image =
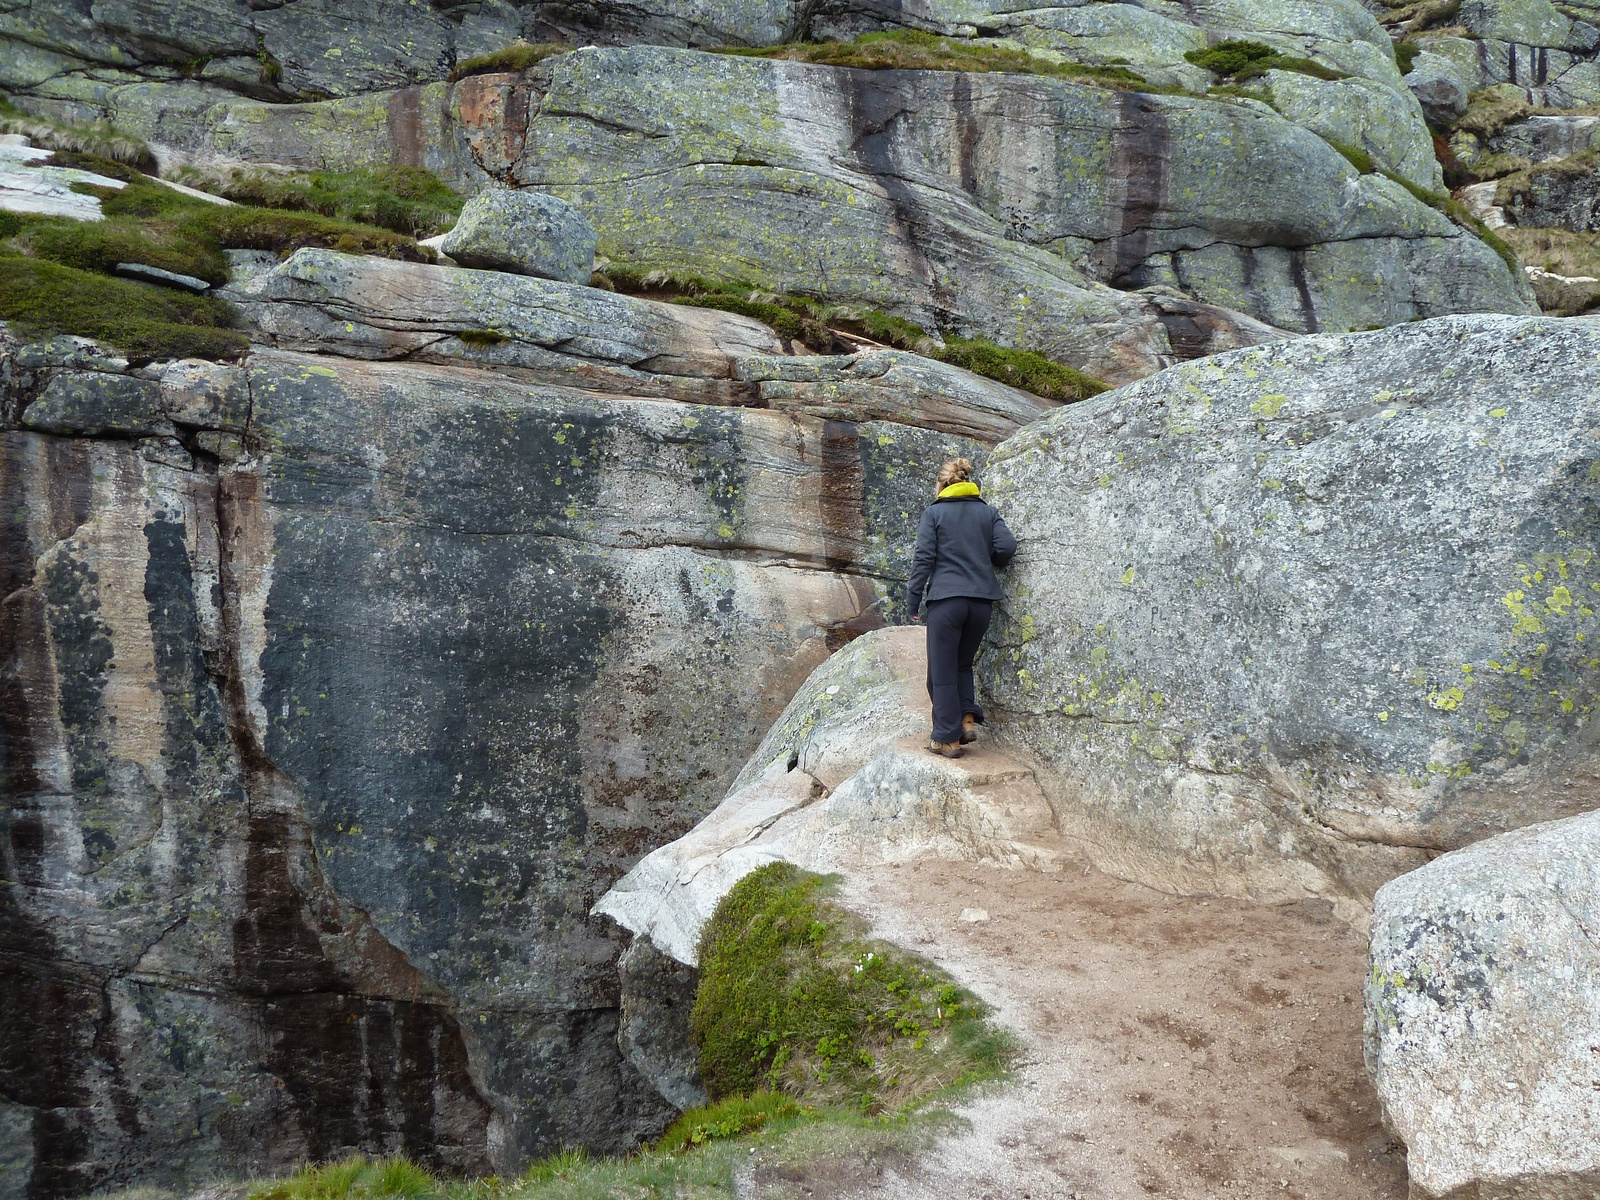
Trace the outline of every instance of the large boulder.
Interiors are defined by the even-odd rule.
[[[467,201],[457,221],[440,245],[443,252],[462,266],[537,276],[577,284],[588,284],[594,268],[595,230],[572,205],[555,197],[527,191],[491,189]]]
[[[1600,815],[1590,814],[1498,836],[1443,857],[1382,887],[1375,898],[1366,999],[1366,1059],[1389,1126],[1405,1142],[1413,1197],[1487,1200],[1561,1200],[1600,1193],[1600,881]]]
[[[736,349],[782,358],[768,330],[742,318],[639,301],[524,277],[425,267],[409,280],[482,277],[527,289],[514,335],[567,331],[537,369],[346,359],[259,347],[240,367],[194,362],[140,369],[74,340],[0,347],[3,616],[0,626],[0,774],[7,792],[0,906],[0,1196],[63,1197],[142,1181],[175,1188],[357,1152],[407,1154],[444,1171],[504,1173],[565,1144],[621,1151],[660,1131],[694,1083],[640,1021],[654,999],[617,992],[621,937],[587,910],[643,853],[685,831],[714,806],[810,670],[898,603],[917,514],[940,458],[983,455],[982,443],[913,425],[848,420],[849,364],[819,384],[835,414],[670,400],[672,379],[731,386]],[[640,394],[588,386],[587,371],[627,360]],[[578,292],[613,307],[560,313]]]
[[[1600,676],[1594,645],[1600,576],[1600,444],[1593,438],[1600,329],[1582,322],[1462,316],[1360,335],[1316,337],[1181,366],[1037,422],[996,448],[984,484],[1022,544],[981,671],[1005,735],[1030,754],[1066,832],[1081,835],[1108,869],[1162,886],[1274,897],[1361,897],[1433,855],[1495,832],[1592,808],[1597,761],[1592,733]]]

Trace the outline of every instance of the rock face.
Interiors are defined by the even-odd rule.
[[[305,252],[240,286],[256,338],[332,352],[258,348],[242,366],[190,362],[141,369],[73,339],[3,348],[6,614],[0,633],[0,758],[8,799],[0,908],[0,1127],[9,1150],[0,1195],[56,1198],[139,1181],[182,1187],[217,1174],[251,1175],[348,1152],[404,1153],[449,1170],[503,1172],[565,1143],[620,1150],[659,1130],[692,1090],[639,1024],[639,995],[618,995],[617,932],[587,909],[642,853],[686,830],[713,805],[812,667],[892,607],[928,481],[941,458],[985,446],[936,427],[1011,429],[1044,403],[909,354],[810,360],[798,379],[771,331],[739,316],[640,301],[545,280]],[[901,379],[923,379],[893,406],[910,425],[880,419]],[[950,394],[987,399],[960,421]]]
[[[772,727],[719,806],[687,835],[645,857],[602,898],[595,909],[682,964],[697,965],[699,933],[720,900],[740,878],[768,862],[783,860],[819,872],[865,870],[877,865],[927,857],[1051,868],[1063,850],[1048,805],[1028,767],[981,743],[957,761],[927,753],[928,713],[923,629],[903,627],[874,632],[852,642],[816,670]]]
[[[1498,836],[1432,862],[1384,886],[1375,897],[1366,1002],[1366,1057],[1390,1127],[1405,1141],[1413,1195],[1422,1197],[1515,1197],[1530,1200],[1591,1195],[1600,1187],[1600,1102],[1596,1099],[1595,1046],[1600,1040],[1600,879],[1600,817],[1590,814]]]
[[[457,222],[441,243],[442,252],[464,267],[513,272],[577,284],[588,284],[593,270],[596,237],[592,226],[573,206],[559,199],[534,192],[497,189],[483,192],[466,203]]]
[[[400,160],[425,165],[472,192],[491,185],[529,187],[570,200],[596,227],[600,253],[625,266],[737,278],[754,287],[879,307],[923,324],[1039,350],[1115,383],[1131,381],[1188,355],[1263,343],[1293,332],[1361,328],[1462,311],[1535,312],[1526,282],[1484,245],[1382,173],[1362,175],[1325,138],[1364,146],[1377,161],[1432,187],[1436,165],[1415,103],[1378,47],[1359,41],[1372,73],[1337,82],[1276,70],[1263,83],[1280,112],[1258,99],[1122,92],[1025,75],[850,70],[654,47],[584,49],[545,60],[536,69],[307,104],[271,104],[196,84],[97,85],[91,96],[34,94],[32,105],[75,116],[103,113],[156,142],[168,161],[223,159],[348,168]],[[1207,336],[1194,340],[1195,320],[1169,311],[1171,298],[1197,307]],[[1408,150],[1393,142],[1406,129],[1422,139]]]
[[[1365,335],[1313,338],[1190,364],[1057,414],[1024,430],[994,451],[984,484],[1022,543],[981,669],[1005,734],[1031,754],[1065,833],[1082,837],[1114,872],[1172,888],[1267,896],[1367,896],[1393,875],[1491,832],[1579,812],[1592,805],[1598,764],[1589,737],[1600,676],[1594,653],[1600,524],[1590,473],[1600,471],[1590,394],[1600,338],[1592,325],[1543,319],[1451,318]]]
[[[1559,228],[1582,233],[1600,233],[1600,155],[1586,153],[1581,156],[1530,169],[1502,182],[1497,190],[1496,200],[1516,225],[1546,228]]]

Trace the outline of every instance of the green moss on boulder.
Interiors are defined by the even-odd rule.
[[[699,957],[701,977],[689,1024],[706,1088],[716,1099],[772,1089],[811,1103],[847,1104],[867,1113],[905,1106],[955,1083],[1002,1074],[1013,1052],[1010,1037],[987,1022],[982,1004],[926,962],[865,936],[865,923],[828,900],[829,881],[779,861],[747,875],[724,897],[702,932]]]

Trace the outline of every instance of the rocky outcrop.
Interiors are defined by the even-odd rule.
[[[63,1196],[139,1180],[177,1186],[218,1173],[255,1174],[355,1150],[403,1153],[451,1171],[505,1170],[561,1144],[620,1150],[659,1130],[692,1086],[647,1028],[666,995],[619,994],[616,929],[586,915],[594,900],[644,852],[686,830],[714,804],[809,670],[895,605],[917,512],[938,460],[985,447],[940,428],[1014,429],[1044,402],[909,354],[790,359],[769,329],[745,319],[524,277],[304,252],[238,286],[258,340],[327,351],[259,348],[239,366],[192,362],[140,368],[73,339],[3,348],[6,623],[0,633],[0,759],[10,803],[0,903],[0,1128],[22,1157],[5,1173],[4,1195]]]
[[[1384,886],[1375,897],[1366,999],[1366,1058],[1389,1125],[1405,1144],[1413,1195],[1426,1198],[1505,1197],[1534,1198],[1592,1195],[1600,1185],[1600,1144],[1596,1140],[1595,1058],[1600,1037],[1600,909],[1595,872],[1600,856],[1600,817],[1591,814],[1502,835],[1445,856]]]
[[[1065,832],[1082,838],[1109,870],[1166,887],[1265,896],[1362,896],[1434,854],[1508,828],[1568,815],[1591,806],[1597,765],[1589,736],[1600,678],[1593,652],[1600,528],[1590,475],[1600,470],[1587,398],[1600,340],[1593,325],[1542,319],[1452,318],[1365,335],[1314,338],[1191,364],[1055,414],[997,448],[984,483],[1021,542],[982,670],[1001,728],[1030,755]]]
[[[504,271],[587,285],[593,272],[596,239],[593,228],[569,203],[536,192],[492,189],[468,200],[453,228],[441,240],[439,249],[453,261],[465,267]]]
[[[720,900],[740,878],[766,863],[782,860],[819,872],[866,870],[881,864],[928,857],[1050,869],[1063,851],[1048,804],[1027,766],[980,742],[957,761],[927,753],[928,710],[923,630],[913,626],[869,633],[835,654],[810,677],[765,737],[718,807],[685,836],[643,858],[594,908],[682,964],[697,965],[699,933]]]
[[[1544,228],[1558,228],[1581,233],[1600,233],[1600,154],[1587,153],[1529,169],[1501,182],[1496,191],[1496,202],[1516,225]]]

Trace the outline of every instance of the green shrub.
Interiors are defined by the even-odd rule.
[[[13,324],[21,335],[31,338],[66,333],[102,340],[124,352],[134,363],[185,357],[228,359],[239,358],[249,351],[246,335],[230,327],[236,320],[236,311],[220,299],[129,281],[0,251],[0,318]]]
[[[733,1096],[686,1112],[655,1142],[655,1150],[673,1153],[681,1153],[715,1140],[736,1137],[775,1125],[780,1121],[791,1121],[816,1115],[792,1098],[776,1092],[761,1090],[748,1095]]]
[[[1005,1033],[989,1030],[980,1002],[926,964],[903,952],[865,937],[864,924],[826,899],[827,881],[784,863],[772,863],[745,877],[725,896],[701,934],[699,986],[689,1022],[704,1081],[714,1099],[777,1090],[810,1103],[847,1103],[865,1113],[907,1105],[951,1084],[1003,1073],[1012,1051]]]
[[[1404,41],[1394,44],[1394,52],[1397,66],[1402,75],[1409,74],[1414,68],[1415,60],[1419,54],[1423,52],[1424,47],[1420,43],[1409,41]]]
[[[753,57],[778,58],[832,66],[874,70],[913,70],[1024,73],[1130,89],[1149,89],[1146,79],[1123,65],[1096,66],[1060,61],[1035,54],[1015,44],[1004,45],[966,41],[918,31],[905,30],[863,34],[848,42],[794,43],[762,48],[722,48],[716,52]]]
[[[573,47],[557,44],[532,44],[518,40],[496,51],[469,58],[458,63],[448,78],[453,82],[477,74],[521,72],[528,69],[547,58],[569,52]]]
[[[1229,39],[1202,50],[1189,51],[1185,55],[1186,60],[1222,78],[1240,82],[1263,75],[1272,70],[1292,71],[1331,81],[1349,78],[1349,75],[1306,58],[1284,54],[1264,44],[1254,41]]]
[[[464,199],[430,172],[413,166],[391,165],[343,172],[245,169],[221,173],[187,172],[185,181],[246,206],[308,213],[381,228],[412,237],[430,237],[454,225]]]
[[[1064,402],[1078,401],[1110,390],[1108,385],[1076,369],[1056,362],[1036,352],[1003,347],[982,338],[947,338],[944,349],[933,351],[933,357],[1032,393],[1046,399]]]
[[[397,1157],[374,1160],[362,1155],[355,1155],[329,1164],[305,1168],[282,1180],[253,1189],[248,1200],[421,1200],[439,1195],[443,1189],[440,1183],[427,1171],[406,1159]]]

